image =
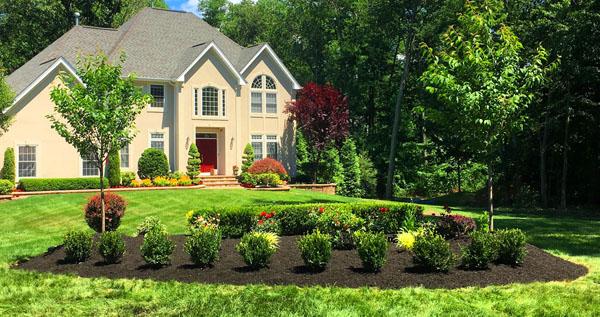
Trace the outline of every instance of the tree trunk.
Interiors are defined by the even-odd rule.
[[[101,210],[101,232],[104,233],[106,228],[105,217],[106,219],[105,212],[104,189],[104,185],[103,181],[104,175],[103,163],[101,163],[100,166],[100,190]]]
[[[569,136],[570,115],[570,111],[568,111],[565,121],[565,125],[563,145],[563,166],[562,170],[561,191],[561,196],[560,207],[563,211],[566,210],[567,201],[566,194],[567,187],[568,165],[568,156],[569,142],[568,144]]]
[[[542,137],[540,147],[540,191],[543,209],[548,207],[547,184],[546,158],[547,143],[548,135],[548,113],[546,113],[544,121]]]
[[[412,45],[414,34],[412,30],[410,30],[406,40],[406,46],[407,48],[404,61],[404,67],[399,89],[395,104],[393,127],[391,138],[391,143],[388,161],[388,165],[386,189],[386,198],[391,199],[393,195],[393,182],[395,170],[395,159],[397,144],[399,120],[401,104],[403,97],[407,79],[409,74],[409,68],[412,52]]]
[[[489,228],[489,232],[493,232],[494,228],[493,217],[494,213],[493,196],[493,170],[490,163],[488,166],[488,206]]]

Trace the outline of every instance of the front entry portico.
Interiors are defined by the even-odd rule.
[[[208,133],[205,132],[201,133],[196,133],[196,144],[200,153],[202,161],[201,164],[201,173],[206,174],[210,174],[213,170],[217,171],[219,167],[218,166],[218,144],[217,133]]]

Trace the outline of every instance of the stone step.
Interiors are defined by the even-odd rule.
[[[224,182],[233,182],[237,183],[237,179],[235,178],[228,178],[210,179],[206,179],[205,178],[201,179],[203,182],[204,183]]]
[[[210,183],[202,183],[204,184],[206,188],[225,187],[241,187],[241,185],[239,183],[235,182],[212,182]]]

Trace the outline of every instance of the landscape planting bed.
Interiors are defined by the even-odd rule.
[[[74,274],[85,277],[130,278],[162,280],[176,280],[185,282],[217,283],[241,285],[245,284],[296,285],[302,286],[315,285],[349,287],[372,286],[382,288],[399,288],[409,286],[421,286],[429,288],[452,288],[534,282],[535,281],[555,281],[572,280],[588,273],[586,268],[551,255],[534,246],[527,245],[528,254],[522,266],[491,265],[489,270],[469,271],[454,267],[449,273],[424,273],[413,266],[411,255],[407,252],[399,252],[392,243],[388,255],[387,262],[379,273],[363,273],[361,262],[355,250],[341,251],[335,250],[330,263],[325,271],[318,273],[306,272],[296,244],[298,236],[281,236],[279,251],[273,256],[270,267],[256,271],[248,270],[235,248],[240,239],[223,239],[220,258],[212,268],[199,268],[194,266],[183,249],[185,236],[172,236],[177,245],[172,257],[172,265],[157,269],[147,266],[140,255],[141,237],[125,237],[126,253],[121,263],[107,265],[96,251],[88,261],[78,264],[63,263],[64,253],[61,247],[53,248],[44,254],[18,264],[16,268],[36,271],[66,274]],[[455,254],[461,245],[468,241],[451,241]]]

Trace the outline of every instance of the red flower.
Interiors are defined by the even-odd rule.
[[[262,225],[264,222],[262,219],[258,221],[258,225]]]
[[[267,215],[268,214],[264,211],[260,213],[260,217],[266,217]]]
[[[382,207],[378,210],[382,213],[384,213],[388,211],[390,209],[383,207]]]
[[[319,213],[323,213],[325,209],[322,207],[321,207],[318,209]]]

